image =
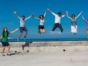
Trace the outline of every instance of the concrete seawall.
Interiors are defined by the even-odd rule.
[[[70,51],[88,51],[88,41],[66,41],[62,42],[11,42],[9,43],[11,47],[11,51],[13,52],[16,51],[22,52],[23,51],[27,51],[28,50],[30,52],[57,52]],[[0,42],[0,49],[1,49],[2,46]],[[2,50],[0,50],[0,51],[1,51]]]

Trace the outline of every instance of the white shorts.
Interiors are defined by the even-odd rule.
[[[71,32],[73,33],[77,33],[77,28],[79,27],[75,26],[71,26]]]

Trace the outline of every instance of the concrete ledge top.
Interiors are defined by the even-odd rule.
[[[52,41],[40,42],[35,42],[29,41],[29,43],[56,43],[63,42],[61,43],[66,42],[88,42],[88,41]],[[8,42],[11,43],[26,43],[24,42]],[[1,43],[1,42],[0,41],[0,43]]]
[[[15,47],[22,47],[22,45],[30,47],[39,47],[52,46],[88,46],[88,41],[66,41],[58,42],[60,41],[56,42],[9,42],[10,46]],[[0,46],[1,48],[2,44],[0,41]]]

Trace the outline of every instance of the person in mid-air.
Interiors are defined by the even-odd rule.
[[[17,39],[19,41],[21,36],[24,30],[26,32],[24,36],[24,38],[25,40],[28,33],[28,31],[26,27],[25,26],[26,21],[32,17],[33,15],[34,14],[31,15],[27,18],[24,17],[26,16],[19,17],[17,13],[14,11],[14,13],[16,16],[20,21],[20,34]]]
[[[68,17],[68,11],[65,13],[67,13],[67,17],[71,20],[71,31],[75,36],[77,33],[77,27],[78,29],[77,22],[77,18],[83,13],[81,12],[77,15],[79,16],[75,16],[75,14],[72,14],[71,18],[69,15]]]
[[[86,27],[86,31],[88,35],[88,20],[86,20],[82,15],[82,18],[86,24],[87,26]]]

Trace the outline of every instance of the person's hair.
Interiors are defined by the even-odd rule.
[[[41,16],[44,18],[44,15],[41,15],[38,17],[41,18]]]
[[[5,28],[7,29],[6,34],[7,32],[7,36],[9,36],[8,32],[9,33],[7,28],[5,27],[3,30],[2,35],[4,38]]]
[[[25,17],[24,14],[22,17],[26,18]]]
[[[61,15],[63,13],[59,12],[57,14]]]
[[[74,16],[75,18],[75,14],[72,14],[71,18],[72,17]]]

